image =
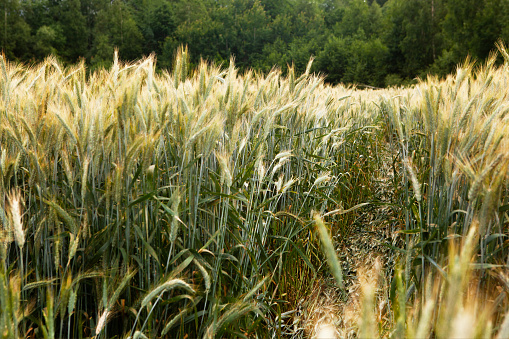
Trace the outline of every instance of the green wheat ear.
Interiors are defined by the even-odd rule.
[[[176,288],[180,288],[190,293],[195,293],[195,290],[187,283],[180,279],[171,279],[153,288],[143,299],[141,303],[141,308],[146,307],[156,296],[162,292],[166,292]]]
[[[323,221],[318,213],[315,213],[313,217],[323,247],[323,251],[327,258],[327,262],[336,281],[336,282],[340,288],[344,289],[343,276],[341,265],[338,258],[327,229]]]

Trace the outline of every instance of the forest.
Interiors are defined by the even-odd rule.
[[[252,69],[266,73],[276,66],[284,72],[293,64],[298,73],[304,72],[310,57],[316,58],[311,71],[325,75],[328,83],[347,83],[380,87],[413,83],[416,77],[424,78],[428,74],[445,76],[468,57],[481,61],[488,57],[498,39],[509,40],[509,2],[501,0],[224,0],[1,0],[0,8],[0,43],[7,59],[29,63],[41,61],[51,53],[67,66],[83,59],[90,70],[111,66],[114,50],[118,48],[121,60],[133,60],[156,53],[158,70],[171,67],[178,45],[188,45],[191,57],[191,65],[197,66],[201,58],[225,65],[234,57],[236,66],[242,71]]]

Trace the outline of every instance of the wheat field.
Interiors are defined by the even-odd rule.
[[[134,63],[124,63],[115,58],[112,68],[89,73],[83,63],[66,68],[53,57],[33,66],[14,63],[0,57],[0,336],[6,338],[278,338],[337,337],[445,338],[458,337],[505,338],[509,336],[508,166],[509,162],[509,56],[503,45],[483,66],[467,61],[445,80],[429,77],[413,87],[363,91],[351,86],[328,86],[321,75],[310,74],[312,59],[303,75],[273,69],[269,74],[237,73],[233,59],[226,68],[203,62],[191,70],[187,48],[178,50],[172,71],[156,71],[154,55]],[[352,275],[344,258],[353,238],[361,235],[386,251],[372,266],[363,252],[357,260],[358,270]],[[371,235],[385,229],[383,239]]]

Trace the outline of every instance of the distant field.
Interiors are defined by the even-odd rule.
[[[325,85],[321,77],[307,73],[238,74],[233,62],[225,69],[204,63],[190,71],[187,50],[180,49],[171,72],[156,73],[152,57],[127,65],[116,60],[110,69],[88,74],[84,65],[65,68],[52,58],[30,67],[0,59],[0,335],[4,338],[226,338],[304,338],[323,333],[345,337],[443,338],[458,337],[509,337],[509,273],[508,269],[509,197],[509,56],[501,45],[500,52],[508,62],[495,68],[495,56],[482,66],[465,64],[445,80],[430,78],[411,88],[369,90]]]

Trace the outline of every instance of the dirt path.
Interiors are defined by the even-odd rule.
[[[346,296],[341,296],[341,291],[336,287],[332,278],[317,281],[313,292],[302,304],[302,314],[305,331],[295,337],[316,337],[321,329],[326,336],[333,336],[335,331],[336,338],[355,338],[357,333],[358,317],[360,313],[361,281],[378,281],[376,293],[377,299],[377,319],[382,325],[387,322],[388,304],[391,278],[395,267],[396,253],[381,243],[398,244],[399,238],[396,232],[398,225],[397,217],[398,209],[393,206],[378,204],[367,206],[361,210],[359,220],[347,239],[335,239],[338,256],[342,265]],[[394,175],[392,168],[382,168],[378,173],[376,188],[374,199],[384,203],[390,203],[394,201],[394,193],[392,183]],[[382,161],[383,166],[390,167],[391,161]]]

